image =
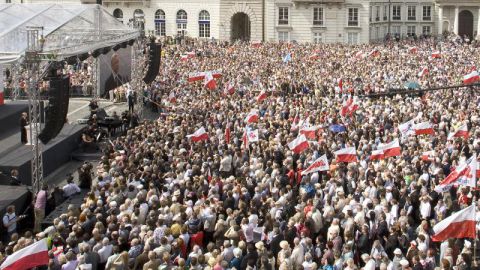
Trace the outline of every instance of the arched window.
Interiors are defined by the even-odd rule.
[[[209,38],[210,36],[210,15],[208,11],[204,10],[202,10],[199,14],[199,37],[202,38]]]
[[[123,22],[123,12],[122,10],[117,8],[117,10],[116,8],[113,12],[113,16],[120,21]]]
[[[139,9],[136,9],[134,12],[133,17],[138,19],[138,18],[142,18],[142,19],[144,18],[144,14],[143,10]]]
[[[186,34],[187,24],[187,14],[185,10],[179,10],[177,13],[176,17],[177,29],[177,34],[183,36]]]
[[[165,12],[162,10],[160,9],[156,11],[155,16],[154,22],[155,24],[155,35],[160,36],[165,36],[166,34],[166,33]]]

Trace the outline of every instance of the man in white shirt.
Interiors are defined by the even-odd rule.
[[[15,206],[13,205],[9,205],[11,206],[8,206],[5,214],[4,215],[2,220],[4,228],[6,228],[7,235],[4,237],[7,243],[8,241],[9,243],[12,234],[16,233],[17,223],[17,217],[15,213]]]
[[[67,180],[67,184],[63,187],[63,194],[65,198],[68,198],[73,195],[80,192],[81,191],[77,184],[76,185],[73,181],[73,177],[71,176],[69,176]]]

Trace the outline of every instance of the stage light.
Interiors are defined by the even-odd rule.
[[[88,59],[89,55],[88,53],[84,53],[79,55],[78,56],[79,61],[86,61],[84,60]]]
[[[91,57],[92,55],[95,59],[96,58],[102,53],[103,49],[98,49],[94,50],[91,54]]]
[[[111,48],[110,46],[108,47],[104,47],[102,50],[102,54],[108,54],[106,53],[110,52]]]
[[[111,48],[115,51],[118,51],[121,47],[123,45],[119,44],[116,44],[118,45],[113,46],[113,48]]]

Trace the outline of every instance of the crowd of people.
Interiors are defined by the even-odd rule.
[[[449,239],[443,242],[432,241],[433,226],[453,213],[478,202],[478,191],[470,187],[456,186],[440,191],[434,188],[459,164],[480,151],[479,109],[480,96],[474,86],[407,95],[388,95],[372,98],[365,95],[386,92],[391,88],[403,88],[406,83],[414,82],[425,88],[459,85],[479,60],[476,46],[453,38],[441,42],[425,39],[365,45],[266,43],[252,45],[247,43],[205,43],[194,45],[165,47],[159,79],[146,89],[147,97],[154,97],[154,108],[160,112],[157,120],[143,122],[108,144],[98,165],[93,170],[95,177],[81,206],[72,205],[45,230],[30,232],[7,243],[2,252],[5,257],[39,239],[47,238],[50,250],[50,269],[141,269],[146,270],[169,269],[260,269],[389,270],[478,269],[474,256],[474,241],[470,239]],[[295,153],[286,145],[297,137],[301,126],[321,126],[305,151]],[[380,143],[387,143],[400,138],[402,155],[373,161],[370,156]],[[412,119],[417,123],[427,121],[434,125],[435,135],[403,135],[398,126]],[[207,89],[202,82],[189,82],[189,74],[214,70],[221,73],[215,90]],[[358,162],[336,162],[334,151],[351,146],[355,146]],[[328,171],[301,174],[314,160],[325,154],[330,164]],[[448,138],[447,134],[463,123],[468,123],[469,138]],[[341,116],[342,105],[353,95],[359,108],[350,114]],[[196,142],[188,136],[203,127],[208,134],[208,139]],[[244,136],[247,130],[258,130],[258,142],[249,142]],[[258,121],[248,124],[244,118],[254,109],[258,110]],[[333,124],[345,126],[346,132],[332,132],[329,128]],[[436,151],[430,160],[421,159],[422,152]],[[185,59],[182,55],[194,51],[194,55]],[[260,93],[267,93],[264,100],[257,99]],[[419,74],[426,67],[427,73]]]

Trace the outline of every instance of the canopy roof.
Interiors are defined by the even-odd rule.
[[[12,62],[23,56],[27,48],[27,27],[43,27],[43,31],[38,34],[43,35],[45,41],[43,46],[42,53],[52,55],[56,58],[62,58],[92,51],[96,49],[115,45],[139,37],[138,31],[123,24],[107,12],[102,6],[94,4],[83,5],[78,4],[0,4],[0,62]]]

